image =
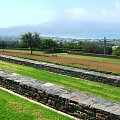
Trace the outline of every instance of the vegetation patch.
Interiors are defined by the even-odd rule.
[[[24,112],[26,107],[20,104],[21,103],[14,102],[10,102],[9,101],[8,106],[10,109],[14,109],[21,112]]]
[[[92,71],[102,72],[103,73],[116,75],[120,75],[120,60],[116,59],[108,58],[97,57],[87,56],[71,55],[65,54],[58,54],[55,56],[54,56],[50,54],[46,54],[46,52],[40,52],[39,54],[39,51],[34,52],[33,56],[32,54],[31,56],[28,52],[24,51],[21,52],[19,50],[16,51],[19,51],[19,52],[13,51],[9,51],[5,52],[0,51],[0,54],[3,54],[13,56],[29,59],[40,61],[42,61],[52,63],[68,66],[73,67],[84,69]]]
[[[19,65],[11,63],[0,61],[0,69],[8,70],[12,72],[13,72],[26,76],[40,80],[47,82],[48,82],[62,86],[73,90],[81,91],[97,96],[101,97],[105,99],[113,101],[118,101],[119,103],[120,99],[120,88],[118,87],[116,87],[100,83],[87,80],[85,80],[69,77],[71,76],[63,76],[55,73],[47,72],[49,71],[40,70],[30,67]]]
[[[25,100],[9,93],[2,90],[0,90],[0,120],[54,120],[52,119],[57,120],[71,120],[71,119],[61,115],[52,111],[47,109],[40,106],[27,101],[28,100]]]

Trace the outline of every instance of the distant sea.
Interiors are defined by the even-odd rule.
[[[81,38],[86,39],[103,39],[105,37],[108,39],[120,39],[120,32],[119,34],[117,33],[109,33],[111,34],[107,33],[81,33],[79,34],[52,34],[44,35],[42,36],[55,37],[59,37],[66,38],[70,38],[83,39]]]

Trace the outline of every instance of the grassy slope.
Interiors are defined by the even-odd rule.
[[[0,120],[70,120],[72,119],[63,116],[59,114],[47,109],[40,106],[27,101],[23,99],[9,93],[2,90],[0,90]]]
[[[67,76],[65,76],[59,75],[55,73],[51,73],[47,71],[40,70],[33,68],[25,66],[19,65],[18,65],[11,63],[0,61],[0,69],[3,69],[8,70],[12,72],[16,72],[16,73],[20,74],[34,78],[45,81],[45,82],[49,82],[63,86],[67,88],[68,88],[79,91],[84,91],[84,92],[92,94],[106,99],[114,101],[119,101],[120,103],[120,89],[119,87],[109,86],[111,85],[106,85],[104,84],[91,81],[78,79]]]

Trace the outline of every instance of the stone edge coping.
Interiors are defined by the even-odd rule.
[[[20,74],[13,73],[3,70],[0,69],[0,78],[7,80],[17,82],[15,83],[21,84],[32,87],[33,88],[38,88],[36,89],[41,90],[48,94],[50,94],[55,95],[60,97],[65,98],[71,101],[76,102],[79,104],[89,106],[92,108],[93,108],[104,111],[120,116],[120,102],[113,102],[106,100],[105,100],[101,98],[90,95],[83,92],[79,92],[68,89],[65,88],[51,83],[47,83],[40,81],[36,79],[34,79],[20,75]]]
[[[0,88],[0,89],[5,91],[9,93],[19,97],[25,100],[27,100],[27,101],[40,106],[55,112],[62,115],[72,119],[75,120],[81,120],[77,118],[68,114],[61,111],[59,111],[55,109],[45,105],[41,103],[28,98],[19,94],[5,88],[1,87]]]
[[[84,70],[82,69],[75,68],[59,65],[58,65],[50,63],[43,62],[32,60],[21,58],[11,56],[3,55],[0,54],[0,56],[6,58],[16,60],[27,62],[39,65],[40,64],[41,65],[48,66],[56,68],[70,71],[76,72],[80,73],[78,72],[90,75],[94,75],[98,77],[100,76],[101,78],[101,76],[105,78],[109,78],[114,80],[118,79],[116,80],[120,81],[120,76],[109,75],[107,74],[97,72]]]

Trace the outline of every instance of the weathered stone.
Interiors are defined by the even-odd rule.
[[[34,79],[17,74],[8,72],[9,71],[4,71],[0,70],[0,86],[2,86],[15,92],[20,94],[37,101],[54,108],[58,110],[60,110],[69,114],[77,117],[83,120],[120,120],[120,103],[110,102],[112,101],[104,100],[104,99],[89,95],[90,94],[86,94],[83,92],[79,92],[73,91],[57,85],[55,85],[51,83],[47,83]]]
[[[91,80],[92,81],[101,82],[105,84],[116,86],[120,87],[120,76],[117,76],[109,75],[97,72],[89,71],[75,68],[63,66],[61,65],[57,65],[49,63],[42,62],[31,60],[20,58],[9,56],[4,55],[0,55],[0,59],[3,60],[16,63],[19,64],[20,64],[33,67],[40,69],[46,70],[52,72],[61,73],[59,74],[67,75],[79,78]]]

